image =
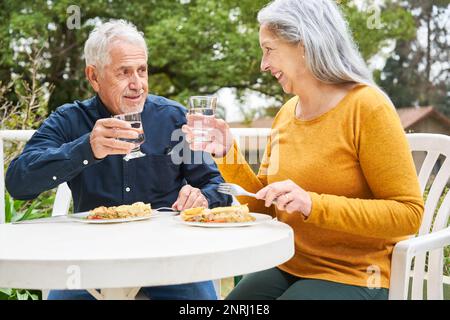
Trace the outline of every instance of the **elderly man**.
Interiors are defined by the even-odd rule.
[[[66,181],[72,192],[75,212],[87,211],[99,206],[112,206],[142,201],[151,204],[153,208],[172,206],[179,210],[197,206],[217,207],[230,204],[231,198],[215,191],[223,179],[213,162],[204,153],[199,157],[191,153],[182,155],[182,163],[172,161],[170,152],[180,141],[172,139],[172,133],[186,123],[185,110],[180,104],[162,97],[148,94],[147,49],[143,35],[131,24],[121,20],[106,23],[94,29],[85,45],[86,75],[96,94],[93,98],[64,105],[58,108],[42,125],[27,144],[22,154],[11,162],[6,175],[7,189],[15,199],[33,199],[42,192],[53,188]],[[216,295],[211,281],[198,283],[144,288],[144,292],[152,299],[215,299]],[[138,133],[127,122],[111,117],[118,114],[141,112],[145,141],[140,148],[147,156],[127,161],[123,161],[123,155],[128,154],[134,148],[134,144],[122,139],[137,139]],[[86,291],[50,291],[49,299],[79,299],[90,298]],[[201,159],[200,163],[192,163],[191,159]]]

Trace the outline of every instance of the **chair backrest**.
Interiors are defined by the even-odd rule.
[[[69,213],[70,203],[71,205],[72,196],[71,191],[67,183],[63,183],[59,185],[57,189],[52,212],[52,216],[66,215]]]
[[[5,192],[4,175],[5,177],[4,168],[4,141],[21,141],[25,142],[29,140],[35,131],[33,130],[0,130],[0,224],[5,222]],[[52,215],[62,215],[67,214],[70,206],[71,200],[71,192],[67,184],[63,183],[58,186],[52,212]]]
[[[418,173],[419,181],[422,194],[429,188],[425,204],[425,210],[421,226],[418,235],[423,235],[441,230],[447,227],[450,211],[450,192],[447,192],[436,214],[435,213],[443,193],[449,181],[450,175],[450,136],[436,134],[419,133],[415,134],[407,134],[408,141],[412,152],[420,151],[427,153]],[[427,279],[427,297],[430,298],[434,292],[442,291],[443,255],[443,248],[429,252],[427,262],[426,254],[419,254],[415,256],[412,277],[412,284],[411,299],[422,299],[424,279]],[[442,156],[446,157],[434,178],[433,176],[433,169],[438,160]]]

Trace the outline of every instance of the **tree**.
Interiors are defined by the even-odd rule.
[[[173,96],[182,101],[192,92],[205,93],[214,92],[223,87],[232,87],[238,89],[238,95],[248,89],[284,100],[284,95],[278,83],[269,75],[260,73],[260,52],[256,14],[268,1],[219,1],[199,0],[186,5],[185,10],[176,11],[170,15],[163,15],[158,24],[148,26],[146,30],[151,52],[150,63],[157,76],[150,79],[152,88],[163,95]],[[377,53],[391,39],[411,38],[414,34],[413,16],[401,7],[392,5],[379,13],[384,27],[369,29],[366,24],[372,13],[367,10],[361,10],[351,2],[348,1],[340,5],[348,19],[356,40],[359,44],[364,58],[368,59]]]
[[[92,95],[84,76],[84,62],[82,54],[83,46],[88,34],[96,22],[97,16],[106,19],[123,17],[134,22],[142,30],[145,17],[141,12],[151,12],[151,8],[155,6],[157,1],[146,0],[139,3],[129,3],[125,1],[111,1],[97,0],[93,1],[81,0],[77,2],[83,23],[80,29],[70,29],[67,22],[70,17],[67,9],[74,3],[68,0],[50,1],[41,0],[37,1],[26,0],[19,2],[2,2],[2,22],[0,26],[0,35],[6,35],[2,44],[1,53],[0,80],[8,80],[11,74],[26,74],[25,70],[29,68],[27,61],[27,49],[31,46],[42,50],[42,56],[46,67],[42,70],[41,83],[52,83],[55,87],[49,103],[51,110],[64,103]]]
[[[397,41],[393,55],[387,61],[379,81],[382,86],[390,96],[397,107],[405,107],[415,105],[433,105],[450,115],[450,105],[449,94],[450,84],[449,80],[450,42],[448,32],[449,28],[450,0],[437,1],[427,0],[414,1],[403,2],[402,6],[413,13],[418,32],[417,36],[409,40]]]
[[[71,0],[24,0],[20,2],[3,0],[0,4],[0,81],[7,84],[13,74],[25,75],[30,66],[27,56],[30,47],[42,50],[43,68],[38,78],[42,84],[54,84],[54,89],[50,97],[49,106],[50,111],[63,103],[85,98],[93,94],[84,76],[83,44],[96,23],[113,18],[122,18],[132,22],[144,33],[149,46],[150,88],[152,92],[172,98],[185,104],[187,95],[203,93],[212,93],[223,87],[237,88],[239,93],[249,89],[277,97],[281,102],[284,98],[280,85],[271,76],[260,72],[260,54],[256,13],[269,1],[265,0],[184,0],[176,1],[154,0],[119,1],[95,0],[80,0],[76,3],[81,13],[81,24],[79,29],[71,29],[67,23],[70,13],[66,10],[75,3]],[[386,8],[379,15],[385,27],[381,29],[368,29],[366,21],[373,13],[358,8],[349,1],[345,1],[341,5],[348,18],[355,37],[365,58],[369,59],[383,47],[388,39],[402,39],[409,36],[409,13],[399,6]],[[12,92],[10,100],[19,100]],[[24,80],[32,81],[24,76]]]
[[[378,2],[370,0],[365,0],[362,5],[357,6],[354,1],[342,1],[341,7],[349,23],[355,41],[358,45],[363,58],[367,61],[380,52],[380,50],[392,41],[408,39],[414,38],[415,32],[414,20],[411,13],[406,10],[393,1],[387,1],[383,4],[378,4]]]

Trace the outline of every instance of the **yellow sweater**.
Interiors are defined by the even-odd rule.
[[[418,231],[423,213],[423,202],[410,150],[398,116],[388,99],[374,88],[367,86],[357,86],[331,110],[313,120],[303,121],[295,118],[295,107],[299,97],[292,98],[281,109],[274,120],[272,131],[258,175],[254,174],[235,145],[224,158],[215,159],[226,181],[238,184],[253,193],[270,183],[290,179],[309,193],[312,199],[312,212],[306,220],[301,213],[288,214],[273,207],[265,208],[264,202],[247,197],[237,198],[242,203],[248,203],[251,211],[271,214],[292,227],[295,234],[295,256],[278,268],[300,277],[326,280],[353,285],[389,287],[391,253],[395,243]]]

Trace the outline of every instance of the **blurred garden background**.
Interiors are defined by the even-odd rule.
[[[62,104],[93,96],[84,75],[83,46],[88,34],[96,24],[111,18],[121,18],[133,22],[145,35],[149,48],[150,91],[185,103],[189,94],[214,93],[227,87],[239,97],[257,93],[263,99],[273,98],[274,106],[278,106],[287,99],[272,76],[261,73],[259,69],[261,53],[258,40],[257,12],[268,0],[138,0],[134,1],[100,0],[71,1],[67,0],[26,0],[22,1],[2,0],[0,4],[0,102],[3,128],[35,128],[47,114]],[[373,70],[376,81],[389,95],[397,107],[431,106],[450,116],[449,82],[450,60],[449,20],[450,14],[449,0],[375,1],[339,1],[361,52]],[[254,111],[251,105],[245,105],[239,111],[245,114],[245,120],[273,113],[273,109]]]
[[[271,119],[288,96],[284,95],[281,88],[272,76],[260,72],[261,51],[259,47],[256,13],[269,1],[265,0],[139,0],[129,1],[107,0],[26,0],[20,1],[0,0],[0,129],[36,129],[49,114],[64,103],[85,99],[94,94],[84,76],[83,45],[89,33],[97,24],[112,18],[129,20],[144,32],[149,49],[149,87],[151,93],[168,97],[185,104],[189,95],[218,93],[220,99],[220,116],[236,123],[236,126],[257,126],[258,120]],[[391,0],[344,0],[338,1],[347,18],[354,37],[377,82],[390,96],[403,119],[405,131],[429,130],[436,133],[450,134],[450,0],[413,0],[409,1]],[[29,219],[50,214],[54,193],[48,192],[33,201],[17,201],[6,195],[6,221]],[[39,298],[41,293],[23,290],[0,289],[0,298],[13,299]],[[5,167],[24,145],[6,144]],[[450,255],[447,247],[445,274],[450,275]],[[418,125],[424,118],[430,121],[427,125]]]

